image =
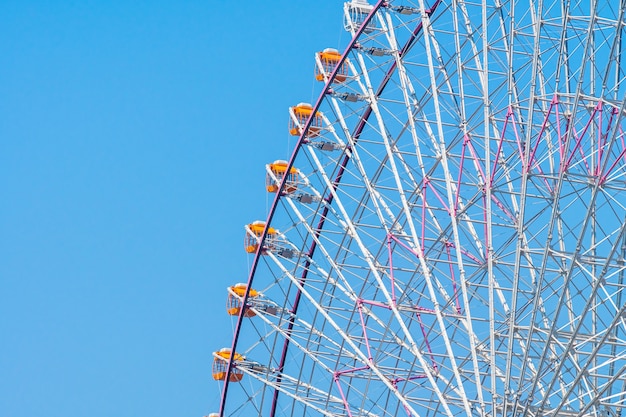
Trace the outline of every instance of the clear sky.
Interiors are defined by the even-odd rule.
[[[250,259],[243,250],[243,224],[265,217],[271,200],[264,191],[264,163],[288,157],[295,142],[287,133],[288,107],[302,101],[314,102],[322,86],[313,79],[314,52],[330,46],[342,50],[350,39],[341,22],[343,1],[244,1],[0,0],[0,343],[0,417],[141,417],[200,417],[218,409],[220,384],[211,379],[211,352],[231,343],[234,322],[225,314],[226,285],[246,280]]]

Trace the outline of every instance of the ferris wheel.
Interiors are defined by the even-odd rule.
[[[213,374],[222,389],[220,416],[513,416],[552,417],[621,416],[626,403],[626,177],[626,73],[623,62],[626,0],[407,0],[368,2],[355,0],[344,4],[344,26],[353,36],[343,52],[321,47],[312,61],[321,91],[316,104],[298,103],[289,109],[289,132],[299,138],[290,160],[267,161],[267,191],[275,195],[268,218],[245,225],[245,249],[253,258],[249,281],[229,286],[227,312],[237,320],[233,344],[215,352]]]

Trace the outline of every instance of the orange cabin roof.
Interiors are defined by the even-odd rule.
[[[238,283],[230,287],[230,290],[240,297],[244,297],[247,286],[247,285],[242,283]],[[260,294],[255,290],[251,288],[249,292],[249,297],[256,297]]]
[[[331,61],[336,62],[340,61],[342,56],[340,52],[335,49],[331,48],[327,48],[322,51],[318,53],[320,59],[323,60]]]
[[[267,224],[263,221],[256,221],[248,225],[248,228],[256,235],[261,235],[264,229],[265,229],[265,224]],[[269,235],[273,235],[277,233],[275,229],[271,227],[268,227],[267,234]]]
[[[231,349],[229,348],[223,348],[218,351],[219,352],[214,352],[214,354],[222,358],[227,360],[230,359],[231,355]],[[235,352],[233,356],[233,360],[236,361],[240,361],[245,359],[245,357]],[[214,358],[218,361],[220,359]]]
[[[312,105],[308,103],[300,103],[293,107],[292,106],[292,111],[297,115],[306,116],[310,115],[312,113],[313,109]],[[316,116],[321,116],[320,111],[316,112]]]
[[[269,165],[270,170],[275,173],[284,173],[288,170],[286,169],[288,164],[286,161],[278,160],[270,164]],[[294,167],[291,167],[289,171],[291,174],[295,174],[299,171]]]

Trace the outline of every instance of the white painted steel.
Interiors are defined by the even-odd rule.
[[[350,76],[342,83],[329,82],[320,102],[324,125],[318,136],[306,137],[290,162],[301,173],[297,191],[278,198],[270,225],[280,231],[280,245],[260,258],[251,285],[262,293],[265,301],[250,305],[257,316],[243,319],[236,350],[250,362],[234,364],[246,374],[240,384],[231,383],[223,416],[262,416],[473,416],[620,417],[626,402],[626,156],[626,73],[622,61],[626,0],[409,0],[389,2],[376,12],[366,30],[358,34],[357,20],[373,8],[359,0],[345,3],[345,27],[358,39],[347,55]]]

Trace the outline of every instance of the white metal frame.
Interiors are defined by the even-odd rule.
[[[626,240],[626,74],[622,61],[626,0],[574,0],[551,2],[536,0],[396,0],[379,10],[370,29],[361,33],[349,55],[350,77],[325,94],[321,107],[325,127],[314,140],[304,142],[293,163],[302,174],[297,192],[313,197],[306,204],[290,195],[280,197],[271,226],[281,230],[281,249],[290,249],[291,258],[271,249],[261,260],[253,282],[277,308],[275,315],[251,306],[257,315],[243,320],[238,350],[261,368],[236,364],[246,374],[238,389],[250,399],[242,405],[231,392],[224,415],[279,415],[412,416],[618,416],[626,403]],[[346,27],[355,37],[359,28],[349,20],[351,3],[346,3]]]

